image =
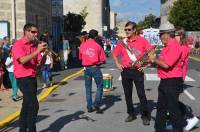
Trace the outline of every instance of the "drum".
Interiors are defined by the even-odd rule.
[[[108,74],[103,74],[103,89],[104,91],[108,91],[112,89],[112,75]]]

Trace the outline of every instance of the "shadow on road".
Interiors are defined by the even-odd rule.
[[[155,108],[156,110],[157,102],[154,102],[153,100],[147,100],[148,108],[148,109],[151,115],[151,113]],[[140,113],[140,103],[135,103],[137,104],[133,104],[133,105],[135,109],[134,108],[135,111],[133,112],[137,115],[141,114]],[[153,120],[156,120],[154,119],[156,118],[152,117]]]
[[[8,125],[4,128],[0,129],[1,132],[8,132],[12,130],[17,128],[18,126],[19,128],[19,120],[15,120],[15,121]],[[37,122],[37,123],[43,120],[45,120],[45,119],[50,117],[51,116],[43,115],[38,115]]]
[[[114,103],[122,100],[121,97],[121,95],[107,95],[106,97],[105,95],[102,101],[102,105],[106,105],[105,106],[102,110],[104,111],[110,108],[114,105]]]
[[[39,132],[58,132],[66,125],[72,121],[74,121],[82,119],[89,121],[95,122],[94,121],[96,120],[94,120],[89,117],[85,115],[84,116],[84,111],[78,111],[74,113],[69,115],[63,116],[58,119],[52,123],[49,127]]]

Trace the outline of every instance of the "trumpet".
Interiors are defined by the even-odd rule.
[[[47,47],[47,48],[51,54],[54,61],[55,62],[56,62],[60,61],[60,57],[59,54],[52,50],[48,48],[48,44]],[[35,38],[35,43],[38,44],[42,42],[44,41],[40,41],[36,36]]]
[[[146,51],[141,57],[136,60],[137,61],[131,62],[132,67],[133,66],[135,66],[139,63],[141,63],[142,67],[143,66],[148,64],[148,54],[154,50],[156,50],[157,47],[158,49],[158,45],[156,45]]]

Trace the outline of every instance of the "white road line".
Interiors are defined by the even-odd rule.
[[[150,81],[159,81],[160,79],[157,74],[145,74],[145,80]],[[190,77],[186,76],[185,82],[186,81],[196,81]],[[121,74],[118,79],[119,81],[123,80],[121,78]]]
[[[159,81],[160,79],[157,74],[145,74],[146,80],[149,81]],[[196,81],[190,77],[186,76],[185,82],[186,81]]]
[[[149,81],[159,81],[161,79],[156,75],[158,74],[145,74],[146,80]]]
[[[121,75],[120,75],[118,79],[120,82],[122,80]]]
[[[195,97],[186,90],[184,90],[185,95],[187,95],[191,100],[195,100]]]

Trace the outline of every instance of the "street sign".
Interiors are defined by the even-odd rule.
[[[9,22],[7,21],[0,21],[0,36],[1,40],[2,38],[10,35]]]

